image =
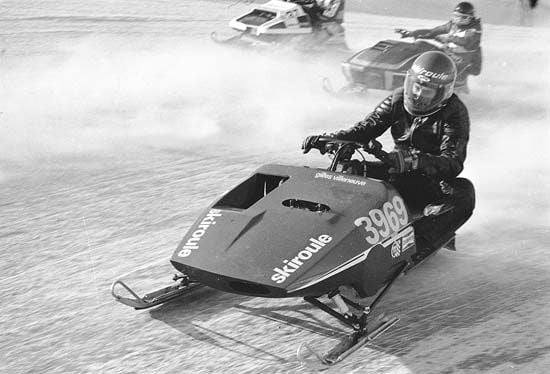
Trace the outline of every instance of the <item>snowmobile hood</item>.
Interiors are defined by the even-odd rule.
[[[434,50],[434,47],[427,43],[410,43],[401,41],[389,40],[379,41],[376,45],[359,52],[347,60],[345,63],[367,68],[375,68],[387,70],[395,70],[399,69],[404,65],[411,62],[422,53],[430,50]]]
[[[311,168],[276,165],[267,165],[257,170],[252,176],[224,195],[208,208],[192,226],[174,253],[171,261],[178,270],[184,271],[203,283],[216,287],[216,283],[222,278],[279,289],[278,296],[334,269],[366,250],[371,246],[365,239],[365,230],[361,220],[370,210],[380,208],[397,194],[389,184],[376,180]],[[270,296],[268,291],[262,291],[265,296]],[[249,290],[241,292],[251,294]]]

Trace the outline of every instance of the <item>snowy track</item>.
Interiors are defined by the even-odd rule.
[[[326,165],[321,155],[302,156],[298,148],[304,135],[349,125],[367,113],[387,93],[379,92],[364,102],[344,103],[323,94],[318,77],[327,74],[341,80],[339,67],[289,57],[278,60],[222,50],[206,42],[210,31],[224,28],[226,20],[246,6],[240,3],[231,8],[219,2],[195,1],[168,6],[166,2],[72,2],[50,6],[46,14],[36,7],[37,1],[26,0],[0,16],[1,81],[0,104],[0,289],[4,300],[0,308],[2,369],[7,373],[306,373],[294,357],[298,344],[311,340],[328,349],[344,332],[344,327],[299,299],[278,300],[251,298],[203,289],[183,300],[138,313],[113,301],[108,287],[116,277],[149,263],[142,273],[127,276],[143,291],[169,282],[172,272],[167,260],[200,209],[265,162]],[[342,373],[546,373],[550,364],[550,256],[549,143],[550,29],[487,25],[484,30],[484,72],[471,81],[472,94],[464,97],[472,119],[472,134],[465,173],[476,185],[478,202],[473,218],[459,232],[456,252],[441,251],[412,273],[399,279],[381,308],[402,318],[390,331],[327,372]],[[411,28],[440,23],[416,18],[395,18],[348,12],[348,40],[355,49],[392,36],[393,27],[402,26]]]

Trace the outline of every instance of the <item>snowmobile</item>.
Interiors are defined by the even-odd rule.
[[[335,347],[325,354],[317,353],[310,345],[304,344],[298,350],[298,358],[307,365],[333,365],[398,322],[397,316],[375,318],[372,312],[400,274],[406,273],[441,248],[454,249],[454,231],[435,244],[420,246],[415,236],[414,222],[450,211],[451,205],[430,205],[423,209],[411,210],[391,183],[369,177],[369,162],[351,158],[357,151],[365,160],[364,150],[389,165],[388,156],[377,141],[366,144],[324,137],[318,141],[333,159],[328,169],[269,164],[261,167],[250,176],[209,205],[191,227],[172,255],[170,262],[177,271],[174,284],[140,297],[120,278],[111,285],[111,293],[117,301],[136,309],[149,308],[190,293],[194,288],[206,286],[226,292],[258,297],[273,298],[303,297],[305,301],[336,318],[353,331]]]
[[[331,51],[349,54],[350,52],[346,44],[343,27],[339,33],[328,32],[322,23],[317,24],[306,10],[308,6],[314,6],[314,0],[304,0],[298,3],[276,0],[271,0],[265,4],[255,5],[251,10],[231,20],[228,25],[239,34],[223,39],[215,32],[210,33],[212,40],[221,44],[266,51],[279,50],[290,50],[309,53],[322,53]]]
[[[328,78],[323,78],[323,87],[327,92],[337,95],[365,95],[369,89],[384,90],[392,91],[403,85],[406,74],[415,59],[423,53],[436,50],[445,52],[446,48],[445,44],[432,39],[415,38],[413,42],[390,40],[380,41],[373,46],[359,51],[340,64],[347,83],[341,89],[335,89]],[[469,93],[467,81],[469,65],[456,61],[458,70],[455,86],[455,92]],[[402,29],[394,30],[403,35],[406,31]]]

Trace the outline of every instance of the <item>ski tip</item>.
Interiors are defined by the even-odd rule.
[[[333,87],[332,83],[328,77],[323,77],[322,80],[322,87],[324,91],[332,95],[333,95],[336,93]]]
[[[399,317],[395,316],[388,316],[381,314],[372,322],[375,326],[368,334],[362,335],[358,335],[360,332],[355,332],[343,338],[339,343],[326,353],[322,354],[318,352],[307,343],[303,343],[298,347],[297,354],[298,360],[307,368],[320,371],[328,368],[337,364],[366,344],[374,340],[385,332],[399,321]]]
[[[301,364],[309,369],[318,370],[318,371],[327,369],[330,364],[326,362],[321,354],[314,349],[307,343],[303,343],[298,347],[296,355]]]

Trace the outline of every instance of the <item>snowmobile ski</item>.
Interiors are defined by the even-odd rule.
[[[345,324],[353,328],[354,332],[346,336],[336,345],[326,353],[322,355],[314,350],[309,344],[302,344],[297,351],[297,357],[305,366],[318,369],[331,366],[341,361],[370,341],[373,340],[398,322],[399,318],[395,316],[388,318],[382,313],[369,321],[369,317],[375,308],[393,285],[396,280],[403,272],[408,265],[404,264],[393,274],[391,279],[383,288],[369,306],[358,304],[337,293],[330,298],[337,304],[339,312],[327,306],[317,299],[310,297],[306,297],[303,299],[314,305],[337,318]],[[362,310],[360,317],[350,312],[348,306]]]
[[[334,365],[340,362],[357,350],[369,342],[375,339],[386,331],[400,320],[395,316],[390,318],[382,317],[377,321],[370,322],[377,325],[371,332],[363,331],[357,331],[342,338],[340,342],[324,354],[318,352],[307,343],[300,345],[297,351],[297,356],[301,363],[307,367],[317,370],[321,370]]]
[[[195,289],[204,286],[198,283],[190,281],[188,277],[184,276],[175,275],[174,279],[177,283],[160,289],[146,294],[144,296],[140,296],[127,285],[122,280],[118,279],[114,281],[111,287],[111,294],[117,301],[128,306],[132,307],[137,310],[150,308],[155,306],[185,295]],[[124,288],[132,297],[121,296],[116,290],[121,287]]]
[[[224,38],[220,37],[216,31],[212,31],[210,35],[211,40],[219,44],[227,44],[232,42],[239,38],[239,36],[233,36]]]
[[[332,83],[328,77],[323,77],[322,82],[322,87],[324,91],[333,96],[338,96],[338,94],[334,88],[333,84]]]

